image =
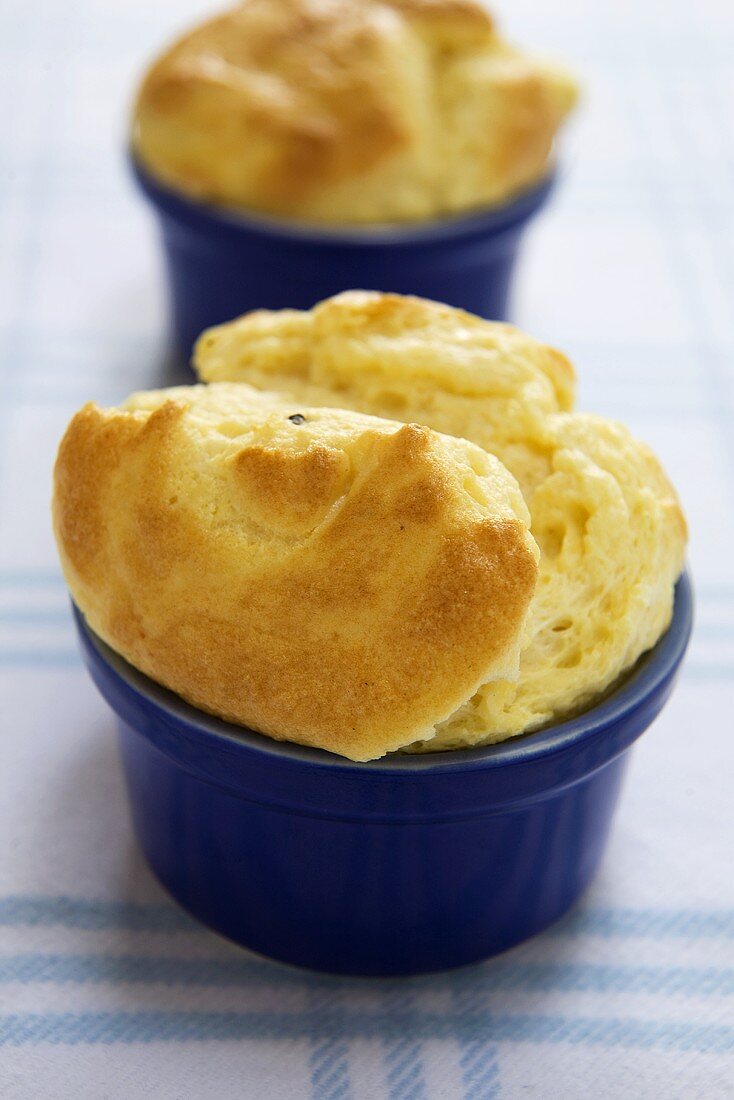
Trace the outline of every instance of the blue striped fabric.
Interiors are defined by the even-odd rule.
[[[386,996],[382,1008],[388,1032],[392,1018],[402,1020],[413,1011],[414,993],[422,988],[440,989],[449,988],[455,992],[457,1009],[462,1009],[478,991],[487,993],[511,990],[649,994],[682,997],[734,996],[734,968],[576,964],[498,961],[490,965],[475,968],[460,980],[447,976],[405,979],[396,984],[383,980],[378,984]],[[249,958],[191,958],[185,955],[123,954],[30,954],[5,955],[0,960],[0,983],[136,983],[193,986],[252,988],[257,985],[333,991],[343,987],[343,980],[327,975],[303,974]],[[404,1001],[403,1012],[397,1007]]]
[[[312,1040],[309,1064],[313,1091],[321,1097],[346,1096],[350,1090],[347,1040],[385,1038],[385,1020],[380,1013],[346,1012],[338,1025],[332,1009],[324,1018],[318,1010],[312,1015],[307,1012],[275,1013],[264,1010],[245,1012],[148,1012],[30,1013],[0,1017],[0,1045],[16,1046],[48,1043],[59,1045],[250,1040],[266,1039],[286,1042],[308,1038]],[[406,1041],[458,1039],[463,1049],[460,1059],[465,1096],[499,1096],[496,1042],[502,1041],[513,1044],[588,1045],[594,1047],[722,1054],[734,1053],[734,1028],[685,1022],[648,1021],[637,1018],[575,1017],[460,1011],[456,1014],[409,1012],[400,1022]],[[418,1067],[408,1074],[403,1069],[405,1085],[397,1095],[412,1094]],[[388,1094],[394,1091],[393,1057],[388,1059]]]

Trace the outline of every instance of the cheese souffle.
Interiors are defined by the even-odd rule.
[[[134,108],[132,143],[136,160],[159,182],[193,199],[237,209],[322,224],[345,225],[419,222],[505,203],[549,174],[555,137],[576,99],[575,81],[562,68],[534,58],[506,43],[485,8],[471,0],[248,0],[191,30],[157,59],[144,77]]]
[[[435,735],[437,727],[487,682],[517,678],[524,623],[537,579],[538,549],[528,530],[529,514],[516,482],[498,460],[471,443],[416,427],[340,410],[297,405],[241,384],[220,383],[136,394],[117,410],[86,405],[73,419],[62,442],[55,469],[54,525],[65,575],[74,600],[95,632],[133,665],[201,709],[269,735],[365,760]]]
[[[421,299],[350,291],[307,311],[258,312],[203,334],[195,353],[202,384],[134,395],[117,409],[87,405],[74,417],[61,444],[55,470],[53,520],[63,568],[72,596],[93,630],[131,664],[201,709],[270,736],[366,761],[396,750],[422,752],[480,746],[537,729],[593,706],[658,640],[670,623],[676,582],[683,565],[687,528],[674,490],[653,454],[621,425],[574,410],[574,371],[563,355],[509,327]]]

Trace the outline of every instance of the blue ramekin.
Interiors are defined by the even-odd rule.
[[[134,177],[158,216],[168,277],[173,349],[180,361],[188,362],[194,341],[204,329],[258,308],[306,308],[340,291],[357,288],[413,294],[463,308],[485,318],[507,320],[510,285],[521,239],[530,218],[545,204],[554,186],[554,174],[507,205],[477,213],[414,226],[337,230],[231,211],[189,199],[161,185],[131,157]]]
[[[685,574],[677,585],[673,622],[666,634],[613,694],[582,716],[537,733],[487,748],[421,756],[396,756],[362,765],[328,753],[277,742],[208,717],[140,674],[91,633],[79,612],[75,614],[85,661],[99,689],[119,718],[120,745],[136,832],[153,872],[181,905],[216,931],[263,955],[309,968],[354,975],[413,974],[460,966],[492,956],[532,936],[560,917],[588,886],[602,857],[632,744],[655,718],[669,695],[691,633],[693,604],[690,581]]]

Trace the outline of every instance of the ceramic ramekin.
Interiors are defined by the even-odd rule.
[[[161,185],[132,158],[134,178],[157,213],[167,269],[174,353],[187,363],[195,340],[204,329],[258,308],[306,308],[340,291],[357,288],[413,294],[463,308],[485,318],[507,320],[510,284],[522,235],[531,217],[546,203],[554,184],[553,175],[509,204],[483,212],[410,227],[335,230],[244,214],[196,202]]]
[[[76,614],[84,658],[99,689],[118,716],[121,750],[135,829],[150,866],[163,885],[190,913],[232,940],[274,959],[321,970],[356,975],[412,974],[459,966],[489,957],[533,935],[564,914],[593,878],[603,853],[631,746],[665,704],[688,642],[692,623],[692,592],[685,574],[677,586],[673,622],[665,635],[614,693],[582,716],[543,731],[488,748],[420,756],[397,756],[366,764],[272,740],[210,718],[143,676],[101,642]]]

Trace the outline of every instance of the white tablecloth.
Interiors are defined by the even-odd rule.
[[[576,65],[587,85],[586,103],[566,147],[566,181],[527,245],[514,316],[524,328],[570,352],[581,374],[581,406],[626,421],[657,449],[682,493],[692,529],[691,559],[699,601],[695,641],[675,699],[637,749],[604,869],[582,906],[555,929],[498,960],[453,976],[395,982],[356,982],[300,973],[250,956],[192,924],[161,894],[132,840],[109,714],[80,665],[48,527],[49,474],[56,444],[71,412],[90,397],[106,403],[165,378],[162,293],[151,224],[125,175],[122,156],[125,113],[132,82],[145,56],[204,5],[191,0],[5,1],[0,34],[0,356],[0,724],[0,1095],[17,1100],[267,1097],[271,1100],[488,1100],[492,1098],[688,1100],[734,1097],[734,876],[732,814],[734,623],[734,394],[733,13],[729,3],[565,0],[506,4],[505,23],[514,36],[560,54]]]

